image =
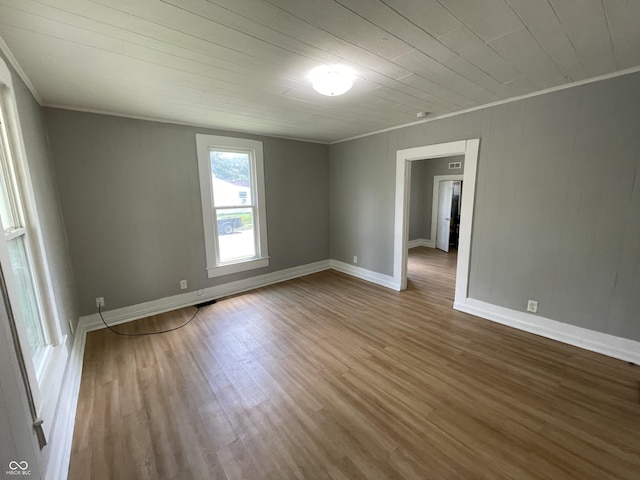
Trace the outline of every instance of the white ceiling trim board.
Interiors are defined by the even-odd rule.
[[[254,131],[231,129],[223,127],[214,127],[210,125],[178,121],[173,121],[156,117],[142,116],[96,109],[91,109],[79,107],[55,104],[43,103],[42,107],[63,109],[80,112],[97,114],[139,120],[182,126],[187,126],[231,133],[239,133],[262,137],[275,138],[287,140],[304,142],[327,145],[331,143],[323,141],[307,139],[298,137],[292,137],[258,133]]]
[[[327,142],[331,145],[349,141],[403,128],[442,119],[464,114],[483,109],[501,105],[554,92],[618,77],[635,73],[640,72],[640,66],[615,72],[556,86],[519,96],[509,98],[486,104],[476,106],[462,110],[436,116],[421,120],[379,130],[331,142]]]
[[[20,78],[27,87],[31,93],[38,103],[42,106],[42,100],[32,83],[28,77],[7,45],[2,37],[0,37],[0,50],[5,56],[12,67],[17,73]]]

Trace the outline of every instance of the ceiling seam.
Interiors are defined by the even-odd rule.
[[[575,80],[564,72],[553,58],[549,52],[544,47],[540,42],[536,35],[534,34],[523,19],[513,7],[510,0],[505,0],[512,12],[516,15],[523,25],[523,26],[529,33],[536,43],[540,48],[546,55],[556,68],[561,75],[567,80],[573,81]]]
[[[558,23],[564,31],[568,41],[576,56],[580,62],[580,65],[584,68],[586,73],[587,69],[586,66],[583,64],[582,59],[578,51],[565,26],[561,20],[553,4],[550,0],[547,0],[547,3],[551,9]]]
[[[616,66],[616,68],[619,68],[619,62],[617,56],[615,47],[612,36],[611,29],[609,21],[609,18],[606,7],[605,0],[601,0],[601,2],[604,14],[608,37],[611,45],[611,49]]]

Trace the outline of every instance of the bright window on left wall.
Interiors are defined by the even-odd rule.
[[[206,269],[210,278],[267,266],[269,262],[267,242],[263,147],[262,142],[240,138],[198,134],[196,138],[205,236],[205,244],[207,264]]]
[[[11,72],[4,61],[0,58],[0,223],[3,237],[0,243],[1,290],[7,304],[7,311],[22,374],[27,390],[30,410],[41,447],[46,443],[46,439],[52,428],[68,354],[66,338],[61,328],[46,255],[29,167],[27,160]]]
[[[0,219],[4,233],[3,237],[12,275],[9,281],[5,271],[5,281],[9,282],[8,288],[14,316],[23,324],[30,355],[38,378],[44,369],[47,357],[47,347],[52,344],[51,333],[45,320],[41,290],[38,284],[38,275],[34,267],[34,247],[31,236],[34,226],[30,224],[26,212],[23,189],[18,174],[18,166],[14,155],[9,147],[10,143],[3,109],[0,107]]]

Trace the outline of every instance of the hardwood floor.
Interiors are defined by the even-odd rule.
[[[452,310],[455,257],[430,248],[411,249],[409,290],[399,293],[330,270],[229,298],[202,309],[191,324],[170,334],[142,337],[119,337],[105,330],[88,333],[69,479],[485,479],[640,479],[640,438],[639,367],[464,314]],[[129,332],[175,326],[191,316],[191,308],[116,327]]]

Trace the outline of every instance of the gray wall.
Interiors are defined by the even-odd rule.
[[[358,266],[380,273],[389,273],[393,269],[392,246],[393,233],[388,231],[389,222],[393,222],[394,202],[394,194],[391,190],[391,185],[395,183],[395,164],[386,154],[389,150],[387,135],[375,135],[348,142],[332,145],[329,150],[330,170],[330,178],[331,258],[350,264],[354,255],[358,255]]]
[[[46,109],[46,118],[68,232],[73,269],[77,283],[82,315],[95,313],[95,297],[104,296],[107,310],[136,304],[182,293],[178,281],[186,278],[191,291],[247,277],[327,259],[329,255],[329,231],[328,150],[327,145],[211,130],[58,109]],[[271,260],[268,268],[210,279],[206,276],[204,239],[195,140],[196,132],[246,137],[263,141],[264,149],[268,237]]]
[[[435,241],[431,234],[431,230],[433,195],[433,180],[435,175],[460,175],[464,173],[464,156],[451,156],[453,157],[438,158],[423,160],[411,161],[410,209],[409,216],[409,240],[413,240],[422,239]],[[458,169],[450,170],[448,166],[450,162],[462,162],[462,168]]]
[[[636,73],[341,143],[330,146],[331,223],[332,257],[345,262],[357,254],[360,266],[390,276],[393,268],[393,247],[395,160],[398,149],[470,138],[481,138],[471,254],[470,297],[523,312],[528,298],[540,301],[539,315],[559,321],[626,338],[640,340],[640,124],[640,74]]]
[[[410,193],[409,211],[408,240],[425,239],[431,238],[426,236],[426,232],[430,230],[430,226],[426,229],[425,213],[426,196],[425,189],[426,185],[425,174],[427,160],[420,160],[411,163]],[[428,215],[431,216],[431,211]]]

